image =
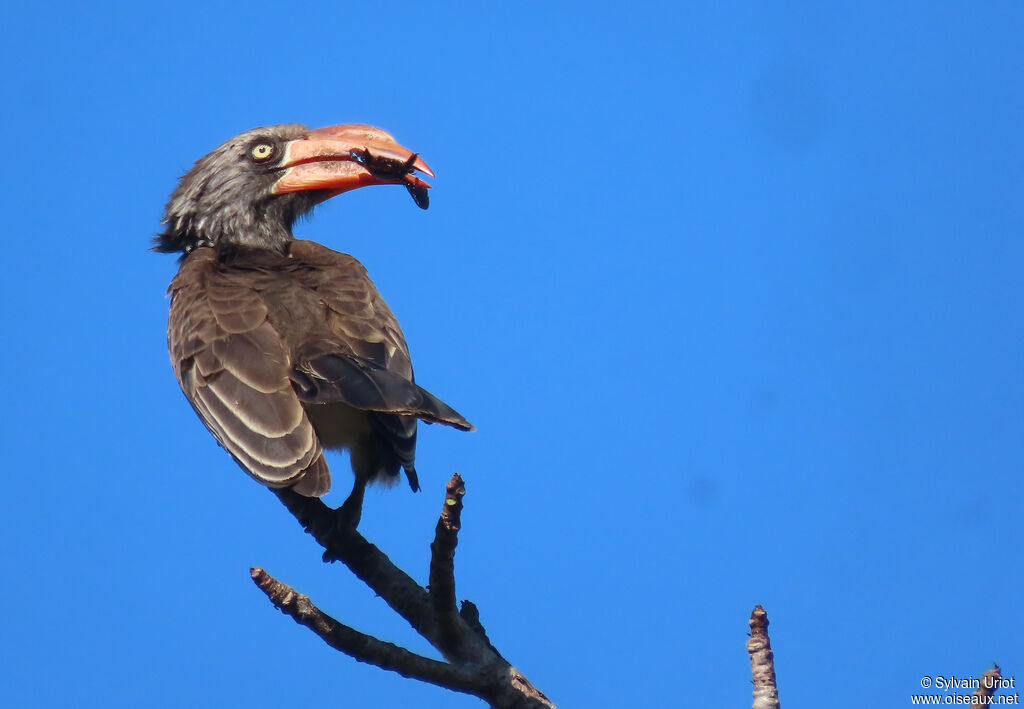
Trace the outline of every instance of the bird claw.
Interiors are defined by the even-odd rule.
[[[357,495],[353,493],[349,497],[340,507],[335,510],[335,524],[336,530],[343,533],[354,531],[358,526],[361,519],[363,499],[361,494]]]

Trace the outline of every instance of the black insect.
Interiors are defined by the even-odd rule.
[[[414,153],[404,161],[380,155],[373,155],[369,148],[351,150],[350,155],[352,159],[362,165],[375,177],[383,180],[404,181],[405,185],[416,205],[422,209],[427,209],[429,205],[429,196],[427,188],[420,180],[412,175],[418,154]]]
[[[427,188],[418,184],[406,183],[406,187],[417,206],[424,210],[429,207],[429,194]]]

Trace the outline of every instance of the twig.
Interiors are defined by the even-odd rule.
[[[319,499],[306,497],[287,489],[272,490],[285,506],[325,550],[324,561],[341,561],[417,631],[426,637],[434,633],[434,620],[427,592],[403,571],[393,564],[387,556],[355,530],[345,525],[339,525],[336,513]]]
[[[421,656],[343,625],[318,609],[310,599],[260,569],[252,569],[252,578],[278,608],[318,635],[332,647],[357,659],[407,676],[481,698],[497,709],[554,709],[554,704],[503,658],[487,638],[475,606],[465,600],[460,613],[456,607],[454,568],[454,555],[461,522],[462,500],[465,490],[462,478],[456,473],[447,485],[445,501],[431,548],[429,592],[391,562],[387,556],[348,525],[338,523],[338,514],[316,498],[307,498],[287,489],[274,491],[283,504],[324,549],[324,561],[341,561],[449,660],[442,662]]]
[[[769,622],[766,612],[762,606],[756,605],[752,613],[749,623],[751,630],[747,648],[750,657],[753,682],[753,700],[752,709],[780,709],[774,664],[774,658],[767,629]]]
[[[252,568],[250,572],[252,579],[278,609],[315,633],[330,646],[360,661],[388,670],[394,671],[404,676],[469,694],[478,694],[481,689],[479,678],[466,669],[418,655],[398,646],[367,635],[337,621],[316,607],[307,595],[298,593],[291,587],[277,580],[261,568]]]
[[[431,544],[431,557],[429,569],[429,594],[434,612],[439,624],[439,634],[441,638],[441,644],[455,651],[459,644],[458,639],[461,624],[456,605],[454,567],[454,559],[461,522],[462,500],[465,490],[462,478],[456,473],[447,484],[444,504],[436,527],[434,540]]]

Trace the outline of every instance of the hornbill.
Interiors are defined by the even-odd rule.
[[[382,130],[364,125],[339,125],[313,130],[295,123],[254,129],[236,136],[196,162],[180,181],[165,207],[164,230],[153,240],[156,252],[182,252],[179,272],[171,282],[168,339],[171,361],[182,391],[211,433],[247,473],[270,488],[290,488],[303,496],[320,497],[330,489],[331,480],[323,449],[348,449],[355,478],[353,490],[339,511],[342,524],[358,525],[366,484],[372,481],[394,482],[402,468],[413,491],[420,489],[414,462],[418,419],[469,431],[474,427],[450,406],[415,384],[408,348],[399,323],[356,258],[292,236],[292,224],[320,202],[346,191],[374,184],[404,184],[419,207],[427,208],[427,184],[412,172],[434,176],[427,164]]]

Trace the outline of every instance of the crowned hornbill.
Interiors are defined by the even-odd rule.
[[[356,481],[341,511],[342,522],[357,525],[366,484],[372,480],[395,481],[402,467],[413,490],[419,490],[414,458],[418,419],[472,431],[472,426],[456,411],[415,384],[408,349],[399,324],[356,258],[292,236],[292,223],[319,203],[342,192],[374,184],[404,184],[420,207],[427,208],[427,186],[413,171],[434,175],[425,163],[382,130],[362,125],[342,125],[314,130],[294,123],[251,130],[231,139],[195,163],[172,194],[164,215],[165,230],[154,239],[157,252],[183,252],[180,269],[170,286],[169,351],[177,379],[188,400],[216,439],[252,477],[272,488],[290,487],[304,496],[323,496],[331,486],[323,448],[348,449]]]

